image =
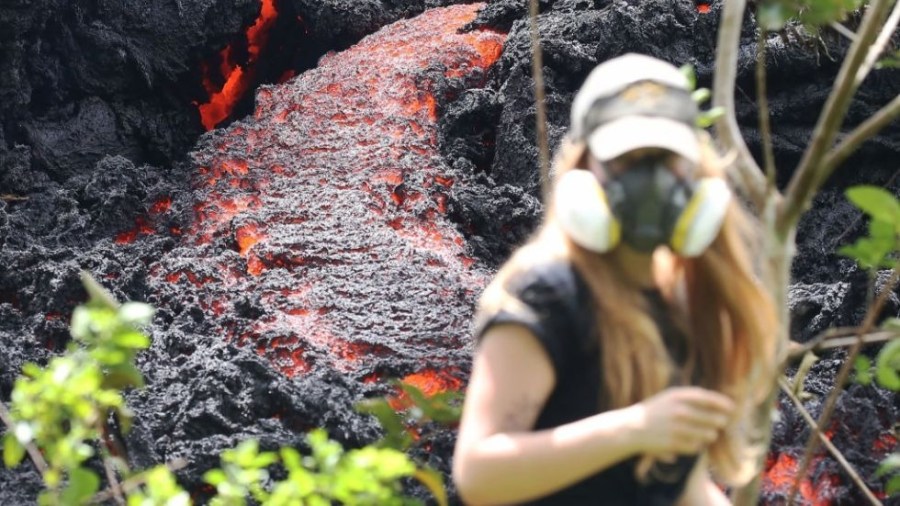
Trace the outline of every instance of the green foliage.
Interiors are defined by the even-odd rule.
[[[244,506],[249,495],[263,506],[314,505],[348,504],[361,505],[418,505],[420,501],[402,495],[401,479],[416,476],[418,469],[409,456],[397,450],[372,446],[347,451],[337,442],[330,440],[323,429],[316,429],[307,434],[306,440],[311,454],[303,457],[295,448],[284,447],[278,452],[259,452],[258,443],[252,440],[243,442],[235,449],[222,452],[222,469],[214,469],[205,474],[204,479],[216,488],[217,494],[209,504],[217,506]],[[289,475],[285,480],[275,483],[269,492],[265,486],[269,480],[268,467],[280,462]]]
[[[815,31],[819,28],[828,24],[845,20],[849,13],[860,8],[863,2],[862,0],[763,0],[758,3],[756,16],[758,24],[767,31],[781,31],[790,21],[798,21],[811,31]]]
[[[846,191],[847,198],[869,216],[869,235],[861,238],[851,245],[845,246],[839,249],[839,253],[854,259],[864,268],[871,271],[883,268],[893,268],[896,262],[896,253],[900,246],[900,203],[889,191],[876,186],[862,185],[853,187]]]
[[[854,244],[842,247],[838,252],[854,259],[873,274],[880,268],[896,268],[896,258],[900,245],[900,201],[889,192],[879,187],[866,185],[849,188],[846,193],[849,199],[869,217],[869,235],[858,240]],[[875,359],[873,376],[873,363],[867,356],[858,356],[855,361],[856,381],[865,385],[871,385],[873,380],[881,387],[894,391],[900,391],[900,341],[896,337],[900,332],[900,319],[892,318],[882,323],[881,330],[895,332],[895,337],[884,345]],[[900,492],[900,454],[892,454],[882,462],[877,471],[876,477],[890,476],[884,490],[889,496]]]
[[[364,400],[356,405],[357,410],[375,416],[385,431],[383,438],[374,445],[399,451],[406,451],[413,446],[416,439],[411,434],[414,427],[419,427],[431,422],[447,425],[457,424],[461,416],[462,394],[454,391],[447,391],[428,396],[415,386],[397,381],[393,381],[394,386],[401,390],[403,398],[408,400],[409,404],[405,409],[395,410],[386,398]],[[421,466],[413,476],[429,489],[439,503],[443,505],[447,503],[442,474],[427,466]]]
[[[129,491],[127,499],[128,506],[188,506],[192,503],[189,494],[180,487],[171,471],[165,466],[157,466],[139,474],[136,478],[145,483],[143,487]]]
[[[131,303],[120,305],[95,283],[88,290],[91,297],[87,304],[77,307],[73,314],[70,331],[74,339],[64,355],[53,358],[44,369],[32,363],[23,366],[23,375],[16,380],[11,398],[12,429],[4,437],[4,463],[8,468],[18,465],[24,456],[25,446],[33,444],[41,449],[49,467],[42,475],[47,489],[40,497],[41,504],[81,504],[97,492],[101,482],[94,472],[84,467],[85,462],[95,455],[95,443],[101,436],[110,414],[115,416],[123,430],[129,430],[131,415],[119,390],[129,387],[142,385],[143,381],[133,362],[136,352],[149,346],[149,340],[137,327],[149,322],[154,310],[145,304]]]
[[[696,75],[693,67],[689,64],[685,64],[678,69],[684,74],[688,81],[688,89],[693,90],[691,96],[694,101],[699,106],[708,101],[711,97],[711,91],[707,88],[696,88]],[[696,120],[696,127],[704,129],[711,127],[718,119],[724,115],[724,108],[720,107],[715,107],[707,110],[701,110]]]
[[[121,304],[86,274],[82,279],[91,300],[74,310],[70,327],[73,340],[64,354],[52,359],[45,368],[27,363],[12,392],[11,415],[13,421],[3,439],[3,463],[10,468],[24,460],[26,446],[35,445],[48,461],[43,477],[47,490],[38,498],[41,505],[81,505],[97,500],[101,479],[84,464],[96,454],[97,447],[109,466],[127,472],[127,464],[112,458],[99,444],[110,416],[115,417],[124,430],[128,430],[132,416],[122,397],[121,389],[143,386],[143,378],[134,361],[138,352],[150,346],[150,340],[139,328],[150,323],[155,311],[146,304],[131,302]],[[394,435],[374,445],[347,451],[319,428],[306,435],[311,454],[303,457],[296,449],[287,447],[275,452],[260,451],[258,441],[249,440],[221,453],[221,467],[207,472],[203,478],[217,490],[210,504],[222,506],[244,506],[249,498],[263,506],[352,504],[357,505],[414,505],[422,502],[403,495],[402,479],[417,478],[433,492],[439,504],[448,504],[440,473],[417,465],[404,451],[413,441]],[[129,476],[121,488],[126,491],[127,506],[190,506],[191,499],[166,466],[159,466]],[[414,405],[403,415],[417,422],[434,421],[450,423],[459,419],[458,394],[442,394],[429,398],[413,386],[399,385]],[[399,414],[382,398],[378,418],[387,422],[386,433],[409,436]],[[273,483],[270,477],[270,467],[280,464],[288,474],[285,480]]]
[[[879,69],[894,68],[900,68],[900,51],[894,51],[887,54],[880,59],[876,64],[875,68]]]

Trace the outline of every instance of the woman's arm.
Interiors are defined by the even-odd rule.
[[[685,489],[684,493],[678,502],[678,506],[731,506],[731,503],[722,491],[714,484],[709,475],[708,464],[708,460],[705,456],[699,459],[692,472]]]
[[[540,497],[561,489],[635,454],[639,448],[635,436],[641,419],[637,410],[627,408],[608,412],[548,430],[530,431],[555,384],[555,376],[549,357],[536,338],[526,328],[516,325],[497,325],[486,333],[476,355],[466,397],[454,458],[453,475],[460,494],[467,503],[483,505],[519,502]]]
[[[550,359],[536,337],[523,326],[512,324],[496,325],[486,332],[476,354],[468,388],[454,456],[453,477],[462,498],[468,503],[482,505],[522,502],[555,492],[639,453],[658,455],[697,454],[716,438],[734,409],[730,399],[718,393],[694,387],[670,388],[644,401],[628,407],[609,411],[551,429],[532,431],[535,422],[554,386],[556,379]]]

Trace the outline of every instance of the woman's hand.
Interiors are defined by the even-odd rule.
[[[734,411],[734,403],[730,398],[720,393],[697,387],[674,387],[665,390],[633,407],[639,411],[638,441],[642,453],[658,456],[663,459],[670,458],[676,454],[688,455],[700,453],[709,445],[718,438],[720,431],[726,426]]]

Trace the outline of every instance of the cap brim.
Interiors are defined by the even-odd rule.
[[[638,116],[630,116],[613,121],[596,128],[588,137],[587,142],[591,153],[600,161],[610,160],[633,150],[644,148],[662,148],[673,152],[694,163],[699,162],[700,156],[699,140],[693,128],[683,123],[665,118]]]

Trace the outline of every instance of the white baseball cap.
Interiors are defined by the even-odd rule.
[[[570,134],[576,139],[584,140],[595,157],[601,161],[610,160],[635,149],[652,147],[669,150],[695,163],[700,160],[700,147],[694,124],[699,111],[693,99],[687,77],[676,67],[664,61],[645,55],[630,53],[601,63],[589,75],[577,93],[572,104]]]

